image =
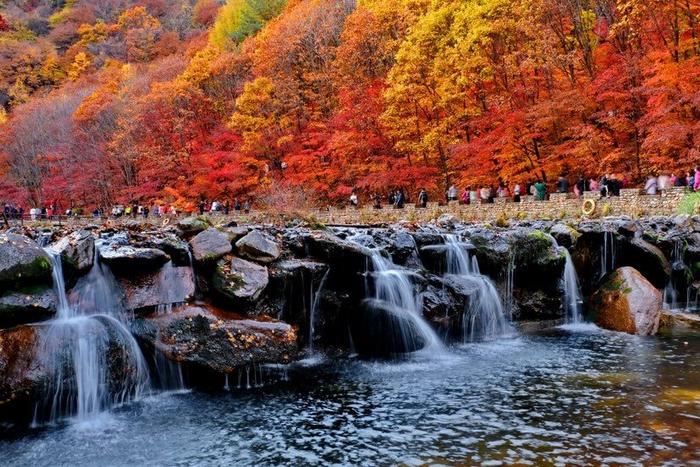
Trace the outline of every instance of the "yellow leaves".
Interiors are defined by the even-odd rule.
[[[197,52],[191,60],[186,69],[179,78],[181,80],[195,86],[199,85],[211,76],[211,66],[220,55],[221,53],[220,49],[210,46],[206,46],[205,48]]]
[[[87,53],[83,52],[79,52],[75,57],[73,62],[70,66],[68,73],[69,79],[73,81],[77,80],[91,65],[91,60]]]
[[[7,114],[4,107],[2,106],[0,106],[0,126],[7,122],[8,119]]]
[[[161,25],[157,18],[151,16],[143,6],[136,6],[122,13],[117,20],[117,25],[121,30],[138,29],[159,29]]]
[[[107,38],[109,34],[108,26],[105,23],[100,21],[93,25],[89,24],[83,24],[78,27],[79,41],[80,45],[86,45],[99,42]]]

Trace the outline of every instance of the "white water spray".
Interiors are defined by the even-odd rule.
[[[476,257],[470,259],[466,250],[467,244],[461,243],[455,235],[446,235],[446,273],[451,275],[458,276],[475,284],[475,292],[470,296],[468,308],[463,312],[462,323],[463,338],[465,342],[495,338],[508,334],[511,330],[498,293],[493,283],[488,277],[481,275]]]

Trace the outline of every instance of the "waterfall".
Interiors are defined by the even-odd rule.
[[[395,328],[393,333],[400,341],[402,348],[419,348],[415,341],[415,332],[423,344],[423,350],[430,350],[440,352],[444,352],[444,346],[435,332],[422,316],[422,304],[415,292],[410,279],[410,272],[400,269],[390,261],[381,255],[380,251],[373,251],[370,256],[371,260],[371,276],[374,290],[373,302],[377,308],[381,308],[395,315],[398,319],[394,321]]]
[[[678,301],[678,296],[677,287],[673,276],[673,272],[679,264],[683,268],[683,250],[682,241],[678,239],[675,239],[670,260],[673,268],[671,276],[663,291],[663,308],[667,310],[677,310],[682,308]],[[689,308],[690,306],[691,287],[688,287],[686,291],[686,300],[685,309]]]
[[[570,254],[566,248],[560,247],[564,254],[566,259],[563,279],[564,289],[564,302],[566,314],[566,320],[567,324],[576,324],[582,322],[582,301],[579,282],[575,267]]]
[[[147,365],[135,340],[125,325],[123,309],[116,297],[114,278],[106,267],[101,264],[98,255],[89,274],[78,281],[69,298],[66,293],[60,254],[47,247],[53,268],[52,272],[55,292],[58,299],[57,318],[47,323],[48,328],[42,339],[39,356],[52,369],[54,376],[45,400],[37,405],[35,412],[36,416],[54,422],[66,416],[73,416],[82,421],[92,418],[100,412],[112,406],[124,403],[142,394],[149,385]]]
[[[510,329],[499,295],[493,283],[488,277],[481,275],[476,257],[469,258],[466,248],[467,244],[460,243],[456,235],[446,235],[445,238],[447,251],[446,274],[457,276],[467,279],[476,286],[475,291],[469,298],[469,305],[462,315],[462,329],[464,342],[469,342],[502,336],[508,333]]]
[[[325,272],[319,284],[317,289],[314,289],[312,280],[310,303],[311,303],[311,307],[309,313],[308,340],[308,349],[310,354],[314,354],[314,347],[315,325],[321,295],[330,271],[328,268]]]
[[[505,298],[505,308],[507,312],[508,320],[512,320],[513,311],[514,305],[514,295],[513,297],[514,289],[515,263],[515,256],[511,250],[510,252],[506,275]],[[476,257],[473,259],[476,260]]]
[[[601,248],[601,277],[605,276],[610,271],[615,269],[616,258],[615,257],[616,253],[615,251],[616,241],[613,232],[605,230],[603,237],[603,244]]]

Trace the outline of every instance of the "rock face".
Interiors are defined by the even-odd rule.
[[[657,288],[662,289],[671,277],[672,267],[660,249],[640,238],[633,238],[628,242],[622,243],[619,265],[630,266],[636,269]]]
[[[57,307],[57,301],[55,293],[50,287],[42,286],[38,286],[30,289],[25,289],[21,291],[9,292],[4,295],[0,296],[0,328],[5,328],[25,324],[43,321],[49,319],[55,315]]]
[[[130,246],[110,245],[100,249],[101,259],[113,269],[123,271],[132,271],[141,268],[153,269],[161,266],[170,260],[169,256],[161,250],[153,248],[138,248]]]
[[[217,262],[216,261],[232,251],[232,247],[228,235],[214,228],[209,228],[196,235],[190,242],[192,249],[194,260],[201,264]]]
[[[37,363],[41,361],[36,356],[37,328],[32,326],[22,326],[13,329],[0,331],[0,413],[5,417],[11,418],[20,417],[21,407],[28,406],[42,394],[50,381],[51,374],[45,366]]]
[[[252,305],[261,295],[267,286],[269,281],[269,276],[267,267],[250,262],[240,258],[235,257],[229,261],[224,259],[218,263],[212,279],[212,286],[221,296],[233,305],[238,307],[242,306],[247,307]]]
[[[281,254],[280,249],[276,242],[267,237],[257,230],[253,230],[242,238],[236,242],[237,251],[242,256],[255,261],[265,263],[269,263],[275,261]]]
[[[205,230],[211,226],[207,219],[193,216],[183,219],[177,223],[177,227],[182,231],[185,236],[190,236],[195,235]]]
[[[591,298],[591,306],[596,316],[596,323],[603,328],[643,336],[654,335],[658,330],[662,304],[662,297],[660,292],[636,270],[630,267],[622,267],[610,274],[607,280]]]
[[[161,236],[151,236],[135,245],[139,247],[160,249],[169,255],[175,266],[186,266],[190,265],[190,252],[188,244],[173,234],[168,234]]]
[[[147,319],[138,319],[132,327],[138,339],[164,353],[166,357],[172,360],[210,370],[217,373],[231,373],[237,368],[256,363],[287,363],[295,358],[297,350],[296,333],[290,325],[274,321],[261,321],[233,319],[220,315],[216,315],[207,309],[196,307],[190,307],[180,311]]]
[[[32,240],[22,235],[9,233],[0,235],[0,290],[7,289],[17,289],[29,284],[44,283],[50,284],[52,268],[48,255]]]
[[[128,276],[119,277],[119,282],[124,292],[127,309],[136,311],[153,308],[157,306],[183,303],[193,297],[195,292],[195,287],[193,271],[190,267],[176,267],[167,262],[160,270],[155,273],[132,274]]]
[[[81,230],[72,233],[59,240],[53,247],[57,251],[60,253],[64,270],[64,274],[75,275],[82,275],[88,272],[93,265],[95,249],[95,241],[91,232],[86,230]]]

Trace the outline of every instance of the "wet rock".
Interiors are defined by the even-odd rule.
[[[453,229],[456,224],[458,223],[458,219],[454,216],[449,214],[442,214],[437,220],[437,225],[443,228],[448,229]]]
[[[196,235],[190,242],[192,249],[194,260],[201,264],[212,263],[218,260],[232,251],[231,243],[227,234],[214,228],[210,228]]]
[[[303,235],[305,248],[310,256],[317,258],[326,263],[342,265],[355,270],[364,270],[370,255],[370,250],[366,248],[340,238],[326,231],[316,231],[307,233]]]
[[[416,243],[412,235],[407,230],[399,230],[392,233],[389,239],[388,251],[391,256],[394,263],[397,264],[412,268],[420,268],[420,259],[418,256]]]
[[[171,258],[174,266],[190,266],[190,252],[188,243],[182,240],[173,234],[166,234],[162,236],[151,236],[145,240],[136,244],[137,247],[161,249]]]
[[[79,276],[87,273],[92,268],[94,259],[95,247],[95,240],[91,232],[87,230],[79,230],[68,235],[60,239],[52,248],[60,254],[65,275]]]
[[[253,230],[235,243],[238,253],[242,256],[257,262],[268,263],[275,261],[281,254],[280,249],[276,242],[265,235],[258,230]]]
[[[177,224],[177,226],[182,233],[187,237],[195,235],[209,228],[211,224],[207,218],[203,217],[196,217],[192,216],[181,220]]]
[[[657,288],[662,289],[671,277],[672,267],[668,260],[660,249],[640,238],[634,238],[628,241],[621,242],[618,258],[618,265],[623,266],[629,266],[636,269]]]
[[[688,332],[688,330],[700,330],[700,316],[695,313],[662,310],[659,327],[665,331],[674,332],[672,331],[679,330],[682,332]]]
[[[15,419],[28,418],[28,413],[22,418],[21,412],[29,412],[31,404],[43,394],[50,383],[52,372],[43,365],[37,364],[37,339],[36,326],[21,326],[7,330],[0,330],[0,414],[6,419],[19,421]]]
[[[603,328],[642,336],[653,335],[658,331],[662,303],[662,297],[660,292],[636,270],[630,267],[622,267],[610,274],[605,282],[591,299],[591,307],[596,316],[596,323]]]
[[[533,290],[542,289],[557,290],[559,281],[562,277],[566,259],[563,253],[557,247],[551,236],[539,230],[517,232],[510,238],[513,250],[515,271],[515,281],[519,286]]]
[[[269,276],[267,267],[256,264],[237,257],[230,260],[224,259],[218,262],[212,280],[212,287],[219,295],[232,305],[236,307],[251,307],[261,295],[269,283]]]
[[[57,301],[55,293],[50,287],[39,286],[15,292],[8,292],[0,297],[0,328],[6,328],[24,324],[40,322],[51,318],[55,315],[57,308]]]
[[[355,348],[358,354],[364,357],[389,357],[394,355],[407,353],[422,349],[426,345],[414,323],[403,314],[382,302],[371,300],[365,300],[360,308],[352,318],[350,328]]]
[[[194,273],[190,267],[176,267],[171,263],[167,263],[157,272],[136,273],[126,276],[122,276],[118,279],[125,296],[125,304],[127,309],[138,312],[145,309],[149,310],[158,306],[184,303],[193,297],[195,292]]]
[[[215,314],[211,311],[201,307],[189,307],[170,314],[157,316],[146,319],[137,319],[132,327],[137,338],[158,350],[171,360],[220,373],[231,373],[236,369],[248,365],[262,363],[288,363],[297,356],[296,333],[290,325],[272,320],[262,321],[235,319],[223,313]]]
[[[138,270],[140,268],[153,269],[157,268],[170,261],[170,257],[163,251],[155,248],[141,248],[112,244],[100,247],[100,256],[102,261],[110,266],[113,270],[122,272]]]
[[[31,284],[45,283],[50,284],[52,268],[48,255],[32,240],[22,235],[12,234],[0,234],[0,290],[18,289]]]
[[[574,228],[566,224],[562,223],[557,223],[552,226],[550,230],[550,234],[554,237],[559,245],[564,247],[568,249],[574,246],[579,237],[581,236],[578,231]]]
[[[511,254],[511,247],[508,242],[506,237],[499,235],[492,231],[484,229],[468,231],[467,236],[469,240],[474,246],[474,253],[476,256],[482,273],[491,277],[495,278],[504,276]]]

